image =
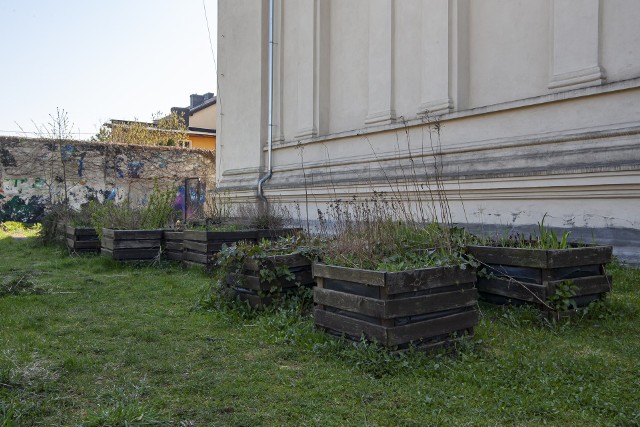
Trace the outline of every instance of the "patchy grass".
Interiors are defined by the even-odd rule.
[[[600,304],[569,323],[548,324],[534,310],[482,306],[483,317],[474,341],[461,345],[456,355],[388,354],[366,344],[348,345],[313,330],[309,316],[291,308],[258,315],[241,310],[225,308],[209,310],[196,307],[209,279],[197,270],[184,271],[164,264],[161,268],[122,266],[98,257],[69,257],[65,250],[41,247],[34,239],[17,240],[0,231],[0,284],[28,274],[29,283],[46,293],[12,293],[0,297],[0,426],[44,425],[106,426],[301,425],[640,425],[640,291],[640,270],[614,267],[614,292],[606,303]]]

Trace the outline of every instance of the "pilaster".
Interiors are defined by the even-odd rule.
[[[369,0],[369,80],[368,113],[365,121],[366,125],[388,124],[396,120],[396,116],[394,109],[393,76],[393,66],[394,26],[394,0]]]
[[[606,78],[600,64],[600,0],[551,0],[551,14],[552,48],[550,64],[550,73],[549,90],[566,90],[602,84]]]

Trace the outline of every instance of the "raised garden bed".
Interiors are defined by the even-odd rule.
[[[71,253],[93,253],[95,254],[100,253],[101,247],[101,243],[95,228],[85,227],[76,227],[69,225],[64,226],[67,247]]]
[[[287,228],[285,229],[262,230],[250,229],[252,230],[223,231],[185,230],[183,236],[183,263],[188,266],[199,265],[210,267],[213,255],[221,250],[224,244],[229,245],[242,241],[257,242],[262,239],[276,239],[283,236],[289,236],[301,231],[297,228]]]
[[[102,232],[102,244],[101,251],[102,255],[118,261],[151,261],[158,258],[161,250],[161,242],[163,233],[163,229],[149,230],[117,230],[105,228]]]
[[[468,250],[486,269],[488,274],[481,274],[478,280],[478,289],[482,298],[489,302],[497,304],[533,304],[546,311],[555,312],[561,311],[551,304],[557,289],[570,290],[572,306],[583,307],[595,300],[602,298],[611,290],[612,280],[605,270],[605,264],[611,262],[612,246],[595,246],[573,247],[565,249],[541,249],[483,246],[468,246]]]
[[[260,308],[270,305],[274,299],[282,295],[298,291],[302,287],[311,288],[315,283],[312,274],[311,261],[302,255],[297,254],[271,256],[259,260],[253,259],[246,259],[243,264],[240,273],[229,273],[226,278],[226,285],[243,301],[247,301],[253,308]]]
[[[163,249],[163,257],[168,260],[177,261],[183,261],[183,249],[184,233],[183,231],[169,230],[164,230],[163,233],[162,243]]]
[[[412,344],[426,350],[450,345],[456,338],[467,334],[472,335],[479,318],[477,303],[478,294],[475,288],[476,272],[474,268],[445,267],[429,268],[396,272],[385,272],[333,266],[315,263],[312,270],[318,286],[314,289],[314,319],[316,327],[337,335],[342,335],[350,339],[359,340],[363,335],[366,339],[373,340],[390,349],[406,349]]]
[[[257,242],[256,230],[222,231],[186,230],[183,235],[183,263],[188,266],[198,265],[210,267],[213,255],[221,250],[224,243],[228,245],[242,241]]]

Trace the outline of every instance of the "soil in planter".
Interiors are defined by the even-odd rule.
[[[343,336],[349,339],[358,340],[363,336],[393,350],[404,350],[412,346],[424,350],[431,350],[452,345],[456,339],[466,335],[472,335],[479,318],[475,285],[476,272],[471,267],[464,271],[458,267],[440,267],[390,273],[314,264],[314,275],[318,285],[314,290],[314,320],[317,327],[335,335]]]

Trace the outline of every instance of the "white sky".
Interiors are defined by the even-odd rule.
[[[202,0],[0,0],[0,135],[14,134],[22,128],[30,133],[36,130],[34,124],[43,125],[50,121],[49,114],[55,114],[57,107],[65,110],[73,124],[77,139],[88,139],[98,131],[100,124],[110,119],[133,119],[150,120],[152,114],[159,111],[166,113],[174,106],[187,107],[191,93],[216,92],[216,75]],[[216,51],[217,25],[217,0],[205,0],[214,51]]]

